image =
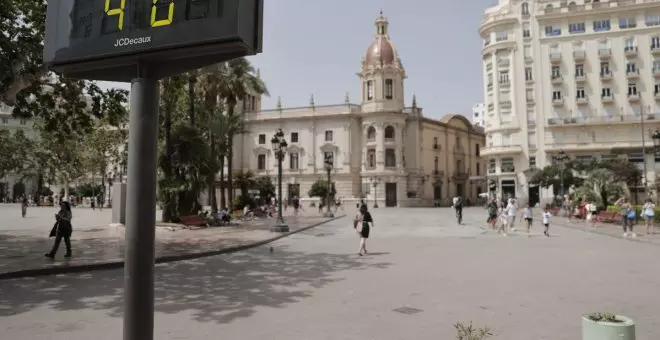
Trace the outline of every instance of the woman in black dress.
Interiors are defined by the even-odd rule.
[[[55,215],[57,223],[56,224],[55,235],[50,235],[56,237],[52,250],[48,253],[45,254],[46,257],[53,258],[57,252],[60,245],[62,239],[64,239],[65,244],[66,248],[65,258],[71,257],[71,245],[70,238],[72,234],[72,227],[71,222],[72,216],[71,207],[69,202],[64,201],[60,203],[61,210]]]
[[[368,211],[367,205],[363,204],[360,208],[358,215],[356,219],[358,223],[356,223],[356,227],[359,225],[361,228],[357,231],[360,235],[360,242],[359,255],[361,256],[368,253],[366,247],[366,242],[369,236],[370,230],[373,226],[373,220],[371,215]]]

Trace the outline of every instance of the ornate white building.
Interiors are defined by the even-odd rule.
[[[283,165],[283,196],[288,199],[294,196],[305,197],[314,182],[325,178],[324,159],[329,156],[333,161],[332,180],[335,184],[338,196],[346,200],[357,199],[363,195],[371,205],[376,200],[381,206],[402,206],[425,205],[446,201],[458,193],[474,200],[485,187],[479,176],[485,169],[479,162],[479,147],[484,145],[483,130],[473,126],[461,115],[448,115],[439,121],[424,117],[413,96],[411,107],[405,107],[404,88],[406,73],[399,56],[390,39],[388,21],[381,13],[375,21],[376,34],[363,59],[359,75],[361,90],[360,105],[351,104],[347,95],[342,105],[316,106],[312,95],[308,107],[283,108],[280,99],[275,110],[261,110],[261,98],[248,96],[243,104],[249,133],[235,137],[234,168],[253,171],[259,176],[271,176],[276,184],[277,164],[271,145],[271,139],[278,128],[282,129],[289,146]]]
[[[488,174],[498,193],[530,198],[534,202],[553,195],[528,183],[535,169],[551,164],[560,150],[576,161],[588,163],[595,159],[626,158],[643,169],[650,185],[660,167],[660,157],[654,155],[651,134],[660,124],[660,0],[537,0],[500,0],[497,4],[486,9],[480,26],[483,48],[484,99],[486,104],[485,123],[487,145],[481,154],[488,160]]]

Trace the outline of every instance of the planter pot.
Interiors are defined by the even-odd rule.
[[[597,322],[590,319],[588,315],[582,315],[582,340],[635,340],[635,324],[633,320],[624,316],[616,315],[616,319],[622,322]]]

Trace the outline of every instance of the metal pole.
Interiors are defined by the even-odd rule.
[[[131,92],[129,124],[129,140],[126,213],[126,243],[125,258],[123,340],[154,340],[154,300],[155,216],[156,204],[158,120],[159,86],[158,80],[150,78],[137,78],[132,81]]]
[[[331,189],[332,189],[331,184],[331,169],[328,165],[327,170],[327,177],[328,187],[326,201],[326,212],[323,217],[334,217],[334,215],[331,211],[330,209],[330,205]]]
[[[641,115],[640,113],[641,119],[641,126],[642,150],[643,164],[644,188],[645,196],[648,196],[647,173],[646,149],[645,144],[645,134],[644,117],[644,113],[643,106],[640,107]],[[637,201],[637,192],[635,192],[635,197]]]
[[[283,170],[282,167],[283,155],[283,151],[279,150],[275,150],[278,163],[278,215],[276,220],[276,224],[271,228],[271,232],[289,232],[289,227],[285,223],[283,218],[282,205],[282,174]]]
[[[562,201],[562,205],[564,201],[564,159],[560,160],[561,165],[560,170],[560,193]]]

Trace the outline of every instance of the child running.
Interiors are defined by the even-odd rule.
[[[500,226],[497,233],[501,233],[503,236],[507,236],[507,230],[510,224],[509,222],[509,218],[508,214],[507,209],[502,208],[500,209],[499,210],[499,218]]]
[[[528,203],[523,210],[521,214],[521,218],[524,219],[527,228],[527,232],[528,236],[531,236],[530,231],[531,233],[532,219],[532,211]]]
[[[547,207],[546,206],[542,215],[542,222],[545,228],[544,233],[545,236],[549,237],[549,223],[551,215],[551,213],[549,212]]]

